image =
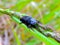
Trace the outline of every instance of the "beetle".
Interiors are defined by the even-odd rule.
[[[45,35],[44,32],[44,30],[42,30],[38,27],[40,27],[44,29],[46,28],[42,25],[41,24],[40,22],[30,16],[22,16],[24,17],[20,18],[20,21],[25,24],[28,28],[33,29],[34,28],[38,30],[40,32]]]
[[[38,21],[30,16],[22,16],[24,17],[20,18],[20,21],[26,25],[27,27],[32,28],[32,27],[35,28],[38,22]]]
[[[30,16],[22,16],[24,17],[20,18],[20,21],[26,25],[27,27],[32,28],[40,27],[44,29],[46,29],[42,23],[38,21],[34,18],[33,18]]]

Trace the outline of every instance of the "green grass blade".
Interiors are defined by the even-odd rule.
[[[16,4],[13,8],[10,9],[14,10],[13,9],[17,11],[21,11],[26,5],[32,1],[33,0],[18,0]]]
[[[24,24],[20,24],[20,26],[22,26],[23,28],[26,29],[27,31],[30,32],[31,34],[42,41],[45,42],[47,45],[60,45],[60,44],[55,41],[53,42],[53,40],[50,40],[49,38],[46,37],[37,31],[37,30],[34,29],[34,31],[31,30],[32,30],[27,28]],[[13,16],[15,18],[14,20],[17,21],[18,19],[16,17]],[[16,19],[16,20],[15,19]],[[20,20],[19,20],[20,21]],[[18,23],[19,23],[19,22]]]
[[[52,20],[55,14],[55,12],[59,11],[60,10],[60,6],[58,7],[49,14],[44,17],[43,19],[45,23],[47,23]]]
[[[17,45],[21,45],[21,43],[16,32],[16,29],[15,31],[13,27],[12,26],[12,30],[16,41]],[[12,18],[14,21],[14,19],[18,22],[20,22],[13,17]],[[19,27],[18,25],[17,28]]]
[[[47,23],[53,19],[55,15],[55,12],[60,10],[60,5],[59,7],[60,1],[58,0],[53,0],[53,4],[51,5],[49,9],[51,10],[49,14],[48,15],[44,15],[44,19],[43,17],[44,23]]]
[[[12,30],[14,35],[17,45],[21,45],[21,43],[15,30],[13,28]]]

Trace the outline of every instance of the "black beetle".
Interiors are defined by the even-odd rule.
[[[37,25],[37,20],[33,18],[30,16],[22,16],[24,17],[20,18],[20,21],[26,25],[26,26],[30,28],[33,27],[35,28],[36,26],[34,25]]]

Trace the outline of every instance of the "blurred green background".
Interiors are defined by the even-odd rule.
[[[7,9],[8,9],[19,12],[23,14],[24,13],[28,15],[30,15],[41,22],[45,25],[50,25],[54,27],[55,30],[56,28],[56,31],[60,33],[60,0],[0,0],[0,8]],[[20,40],[21,45],[45,45],[45,43],[39,40],[32,35],[31,36],[30,32],[27,32],[24,28],[19,25],[16,25],[18,24],[14,22],[8,15],[0,13],[0,44],[3,45],[18,45],[16,42],[16,41],[14,37],[12,29],[13,30],[17,33],[17,35]]]

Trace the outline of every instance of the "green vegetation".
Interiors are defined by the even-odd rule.
[[[35,29],[32,30],[32,29],[27,28],[27,26],[21,23],[21,22],[17,16],[14,16],[14,15],[10,14],[11,12],[10,13],[7,13],[7,12],[9,12],[10,10],[12,11],[12,10],[15,10],[15,12],[19,12],[22,13],[22,16],[25,15],[27,13],[27,15],[33,14],[33,15],[31,15],[32,16],[35,17],[37,20],[41,21],[44,25],[49,24],[52,25],[56,29],[56,31],[59,31],[60,30],[60,27],[59,27],[60,25],[59,25],[60,24],[59,18],[60,19],[59,13],[60,14],[60,6],[59,5],[60,4],[60,1],[59,0],[53,0],[53,1],[51,0],[52,2],[48,1],[48,0],[45,1],[41,1],[39,2],[39,0],[17,0],[16,4],[15,5],[7,10],[6,10],[6,13],[3,12],[3,14],[7,14],[12,17],[10,17],[12,19],[12,21],[15,21],[17,25],[18,24],[17,29],[14,29],[14,27],[13,26],[11,31],[12,31],[15,38],[14,38],[16,42],[13,43],[17,43],[17,45],[21,45],[21,38],[18,37],[20,35],[21,36],[20,32],[18,35],[17,31],[20,31],[18,29],[20,29],[21,27],[23,28],[25,33],[23,34],[30,33],[30,34],[28,34],[29,35],[24,37],[24,35],[23,35],[23,39],[29,38],[28,38],[33,36],[32,40],[33,39],[32,41],[29,41],[29,42],[25,42],[25,45],[34,45],[35,42],[37,44],[38,43],[44,42],[46,45],[60,45],[60,43],[55,40],[52,38],[44,36],[43,34],[39,32]],[[34,5],[32,6],[32,4]],[[36,7],[36,5],[38,6]],[[24,12],[25,14],[23,14]],[[26,30],[27,32],[25,32]],[[34,6],[35,6],[35,9]],[[31,3],[31,2],[33,2]],[[34,2],[36,2],[34,3]],[[40,2],[42,2],[40,3]],[[47,6],[45,7],[45,6]],[[36,13],[36,12],[38,12]],[[41,12],[39,13],[39,12]],[[9,10],[9,11],[8,10]],[[0,11],[1,12],[1,11]],[[22,13],[23,12],[23,13]],[[18,15],[18,14],[17,14]],[[20,23],[21,23],[21,24]],[[53,23],[54,23],[54,24]]]

